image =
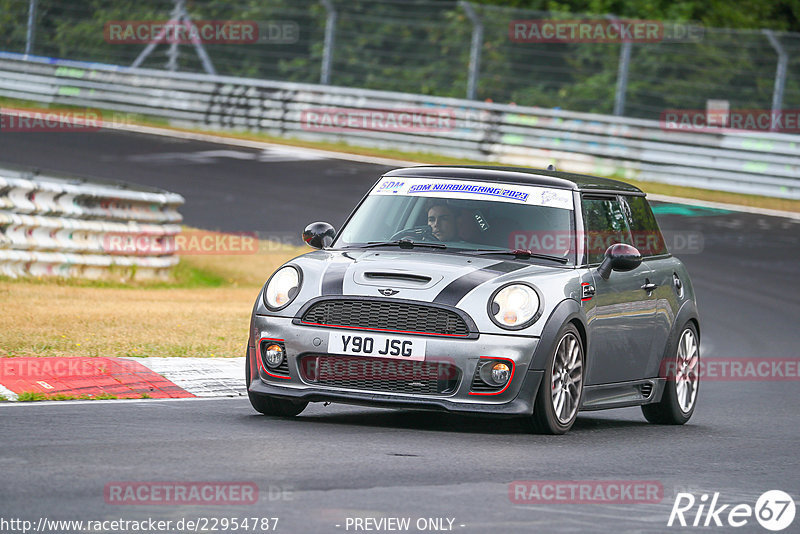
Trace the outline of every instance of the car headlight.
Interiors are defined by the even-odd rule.
[[[291,303],[299,291],[302,279],[300,270],[292,265],[283,267],[274,273],[268,282],[264,291],[263,298],[266,307],[272,311],[276,311],[283,308]]]
[[[493,322],[502,328],[515,330],[525,328],[537,320],[540,315],[541,298],[538,293],[532,286],[521,283],[512,283],[497,289],[489,300],[488,313]]]

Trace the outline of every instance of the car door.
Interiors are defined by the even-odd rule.
[[[592,385],[640,379],[646,377],[648,361],[651,355],[655,308],[655,301],[643,286],[650,283],[653,276],[650,266],[644,262],[634,270],[627,272],[613,271],[608,279],[603,279],[595,270],[602,260],[606,248],[615,243],[632,244],[632,236],[625,211],[627,207],[617,195],[583,194],[582,207],[588,263],[592,273],[595,295],[592,299],[593,306],[587,310],[587,324],[590,342],[587,351],[588,371],[586,385]]]
[[[651,343],[649,359],[646,373],[648,377],[657,376],[668,338],[673,326],[675,316],[678,310],[678,304],[673,286],[677,260],[670,255],[656,219],[646,199],[642,196],[627,196],[622,197],[623,207],[627,215],[634,245],[641,253],[650,273],[649,280],[652,289],[647,293],[653,302],[654,308],[653,327],[651,333]]]

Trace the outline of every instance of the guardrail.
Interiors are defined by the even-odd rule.
[[[15,54],[0,54],[0,96],[52,104],[65,104],[166,119],[173,125],[214,129],[255,130],[278,136],[312,140],[341,141],[362,146],[439,154],[475,160],[542,167],[552,163],[560,170],[784,198],[800,198],[800,136],[781,133],[725,130],[711,133],[667,130],[655,121],[380,91],[129,68],[42,58],[23,60]],[[309,122],[310,113],[340,113],[351,116],[385,110],[397,112],[407,110],[435,119],[445,116],[445,125],[434,128],[348,127],[323,128]]]
[[[27,275],[102,278],[113,272],[127,277],[168,279],[170,269],[178,262],[174,247],[174,238],[182,229],[177,223],[183,219],[176,209],[185,201],[180,195],[164,192],[140,190],[124,185],[42,175],[23,169],[0,168],[0,274],[14,278]],[[145,239],[149,246],[136,246]]]

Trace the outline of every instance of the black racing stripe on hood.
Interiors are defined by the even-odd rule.
[[[529,265],[511,262],[501,262],[476,270],[454,280],[443,289],[432,302],[454,306],[468,293],[478,286],[503,274],[509,273],[526,267]]]
[[[344,277],[345,273],[350,266],[350,263],[340,262],[333,262],[328,268],[323,275],[321,293],[323,295],[342,295],[343,291]]]
[[[513,272],[528,266],[529,265],[525,264],[514,262],[503,261],[485,268],[483,269],[503,274]]]

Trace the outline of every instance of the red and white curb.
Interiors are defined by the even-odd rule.
[[[196,358],[190,357],[168,358],[159,358],[152,357],[133,359],[169,380],[179,387],[199,397],[234,396],[246,395],[245,378],[245,358]]]
[[[124,358],[102,357],[14,357],[0,359],[0,395],[9,401],[17,401],[22,396],[34,397],[79,398],[159,399],[205,397],[238,396],[246,394],[244,379],[244,358]]]
[[[1,385],[0,386],[0,396],[10,401],[15,401],[19,398],[17,394]]]

